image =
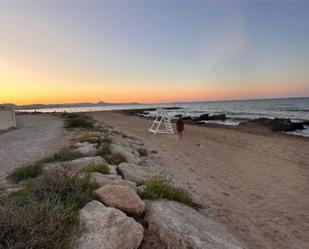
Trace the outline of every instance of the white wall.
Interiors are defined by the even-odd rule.
[[[13,110],[6,110],[8,109],[1,110],[0,108],[0,130],[5,130],[11,128],[16,127],[16,123],[15,114]]]

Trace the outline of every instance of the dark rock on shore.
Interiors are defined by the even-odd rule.
[[[192,119],[191,116],[184,116],[180,114],[173,116],[177,118],[182,117],[183,120],[191,120]]]
[[[198,121],[196,122],[201,121],[214,120],[218,120],[225,121],[227,119],[225,114],[211,115],[207,114],[203,114],[201,115],[197,118],[194,119],[194,121]]]
[[[201,115],[197,118],[194,119],[194,121],[205,121],[209,119],[209,114],[203,114]]]
[[[260,118],[258,119],[251,120],[244,122],[243,121],[240,125],[244,126],[253,125],[257,125],[269,128],[271,131],[278,132],[285,132],[299,130],[303,130],[304,128],[304,123],[297,123],[293,122],[289,119],[278,119],[280,118],[272,119],[264,118]]]
[[[218,114],[220,115],[215,115],[209,116],[208,120],[220,120],[225,121],[227,119],[225,114]]]
[[[308,126],[309,126],[309,121],[305,121],[307,122],[303,122],[302,124]]]

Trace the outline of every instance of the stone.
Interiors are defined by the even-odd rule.
[[[197,118],[193,119],[196,121],[203,121],[208,120],[209,116],[209,114],[203,114],[201,115]]]
[[[142,198],[144,197],[144,194],[146,186],[145,185],[141,185],[137,187],[137,191],[138,195]]]
[[[16,193],[22,190],[24,188],[20,187],[11,187],[13,188],[8,188],[4,190],[0,190],[0,197],[3,197],[8,196],[12,194]]]
[[[224,114],[220,114],[218,115],[212,115],[208,117],[208,120],[218,120],[225,121],[226,119],[226,115]]]
[[[268,128],[269,129],[272,131],[277,132],[285,132],[298,130],[302,130],[305,128],[303,123],[297,123],[293,122],[289,119],[277,119],[279,118],[274,119],[262,118],[257,118],[259,119],[255,119],[243,122],[239,125],[246,126],[252,126],[256,125]]]
[[[86,167],[90,164],[94,163],[95,164],[107,164],[106,160],[99,156],[95,156],[97,157],[84,157],[73,160],[72,161],[62,162],[49,163],[44,166],[44,172],[47,173],[51,170],[61,170],[63,169],[70,170],[73,172],[78,172],[82,170],[82,169]]]
[[[77,249],[137,249],[142,241],[143,235],[143,227],[132,218],[128,216],[121,211],[114,208],[110,208],[97,201],[91,201],[80,210],[80,219],[79,226],[73,239],[72,248]]]
[[[141,216],[145,209],[145,204],[131,187],[122,185],[104,185],[104,186],[100,188],[95,191],[98,200],[105,204],[107,206],[116,208],[121,210],[129,215],[136,216]]]
[[[95,146],[95,144],[93,144],[86,142],[82,142],[84,143],[77,143],[75,146],[77,147],[72,151],[75,152],[76,152],[82,155],[83,156],[95,156],[97,152],[97,150]]]
[[[123,177],[124,179],[129,180],[135,182],[139,184],[144,182],[150,178],[151,177],[159,174],[160,172],[152,167],[140,166],[130,163],[122,163],[117,166],[118,170]]]
[[[100,187],[106,185],[110,184],[111,185],[122,185],[131,187],[136,193],[137,190],[136,183],[134,182],[122,179],[120,175],[104,175],[100,173],[96,172],[92,173],[91,176],[95,178],[96,181]]]
[[[147,201],[145,221],[148,228],[145,232],[143,249],[160,249],[164,248],[173,249],[192,249],[204,249],[208,248],[215,249],[242,249],[247,248],[242,243],[237,240],[234,236],[230,234],[224,226],[203,215],[194,209],[180,203],[172,201],[163,200],[159,201]]]
[[[116,172],[117,167],[113,165],[107,164],[107,165],[109,169],[109,174],[113,175],[117,175],[117,170]]]
[[[137,151],[130,147],[126,147],[115,144],[112,144],[110,147],[110,149],[113,154],[117,154],[118,153],[125,157],[128,162],[131,163],[136,164],[140,164],[142,161],[140,157],[139,158],[139,154]]]
[[[109,137],[107,138],[111,139],[112,143],[123,147],[127,147],[130,148],[131,146],[131,145],[128,140],[122,137],[121,136],[114,133],[107,136]]]

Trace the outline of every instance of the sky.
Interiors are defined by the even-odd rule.
[[[0,103],[30,104],[34,103],[111,102],[135,102],[152,103],[165,102],[288,97],[309,96],[309,1],[260,2],[232,1],[189,2],[183,1],[116,1],[112,2],[86,1],[0,1]]]

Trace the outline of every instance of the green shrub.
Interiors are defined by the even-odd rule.
[[[85,134],[87,135],[82,136],[79,140],[79,142],[84,143],[82,142],[86,142],[94,144],[99,143],[101,142],[101,138],[93,135]]]
[[[45,163],[49,162],[62,161],[69,161],[82,157],[82,155],[80,153],[71,151],[70,148],[64,148],[62,149],[61,149],[57,152],[51,156],[44,159],[42,159]]]
[[[98,187],[94,180],[87,176],[82,176],[76,173],[74,174],[70,171],[65,169],[60,171],[55,171],[38,179],[30,180],[22,191],[10,195],[0,200],[0,248],[23,249],[21,248],[69,249],[75,226],[78,225],[78,214],[80,208],[93,198],[92,192]]]
[[[145,189],[144,194],[143,194],[146,199],[167,199],[184,203],[188,205],[193,207],[197,205],[192,200],[184,190],[171,184],[170,182],[162,177],[156,176],[158,177],[153,177],[149,179],[145,182]]]
[[[42,174],[43,170],[43,161],[38,161],[33,164],[19,167],[15,169],[8,175],[7,179],[13,183],[17,183],[23,180],[29,179],[30,178],[34,178]]]
[[[109,174],[110,172],[110,170],[108,166],[102,163],[97,163],[99,164],[94,163],[90,163],[90,164],[82,170],[86,173],[98,172],[104,174]]]
[[[65,119],[65,127],[68,128],[81,128],[92,129],[94,126],[94,120],[90,117],[84,114],[80,113],[65,113],[67,114],[63,114],[63,116]]]
[[[121,154],[120,153],[117,153],[113,154],[109,154],[105,156],[105,158],[109,164],[116,165],[118,165],[123,162],[127,162],[126,158]]]
[[[110,145],[106,143],[102,143],[104,144],[101,144],[97,151],[97,155],[102,156],[102,157],[111,153],[110,149]]]
[[[49,202],[57,202],[57,199],[48,201],[42,202],[31,201],[26,207],[15,205],[15,206],[6,204],[5,206],[0,206],[0,248],[20,249],[25,248],[35,248],[54,249],[69,248],[71,239],[73,234],[73,229],[78,220],[78,212],[72,210],[70,206],[65,206],[52,204]]]
[[[147,157],[148,155],[148,153],[146,149],[142,148],[138,148],[137,151],[141,157]]]

